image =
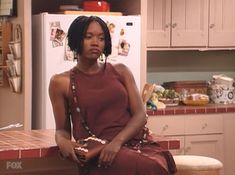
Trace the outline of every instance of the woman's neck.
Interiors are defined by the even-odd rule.
[[[90,63],[92,62],[86,63],[84,63],[79,61],[76,66],[76,68],[82,72],[90,74],[93,74],[99,72],[102,66],[99,62],[95,61],[97,62]]]

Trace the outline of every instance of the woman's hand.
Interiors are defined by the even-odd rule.
[[[76,155],[74,149],[76,146],[80,146],[79,144],[73,141],[66,139],[62,139],[64,140],[59,143],[58,144],[60,150],[61,156],[65,159],[67,158],[76,162],[80,165],[82,166],[83,164],[78,160]]]
[[[105,146],[101,153],[99,157],[98,166],[98,167],[102,167],[107,168],[110,166],[111,166],[112,163],[115,158],[115,157],[121,148],[121,144],[112,142],[111,142]]]

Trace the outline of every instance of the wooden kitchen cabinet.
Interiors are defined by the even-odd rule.
[[[185,1],[179,0],[172,0],[172,18],[171,25],[172,31],[171,46],[174,47],[189,47],[187,46],[199,47],[206,46],[207,44],[207,37],[208,29],[207,31],[208,21],[208,0],[183,0]]]
[[[147,3],[147,40],[146,40],[148,48],[195,48],[219,48],[230,47],[230,48],[235,46],[235,1],[233,0],[183,0],[148,0]]]
[[[173,116],[155,117],[151,117],[151,115],[148,119],[147,126],[155,135],[161,139],[162,137],[166,137],[168,139],[179,140],[180,142],[180,149],[174,150],[169,150],[175,155],[184,154],[184,131],[185,131],[184,127],[185,123],[185,119],[184,116]]]
[[[147,47],[168,47],[170,46],[171,32],[171,0],[148,0],[147,3],[147,38],[146,43],[147,41]]]
[[[173,115],[165,116],[149,117],[147,125],[152,132],[157,135],[166,137],[170,139],[180,139],[180,148],[182,149],[172,151],[173,155],[183,154],[188,155],[192,154],[195,155],[199,155],[212,157],[224,162],[224,153],[223,130],[223,116],[220,114],[209,114],[205,115]]]
[[[201,0],[197,1],[193,0],[147,0],[147,18],[147,47],[187,47],[191,46],[196,47],[202,47],[207,45],[208,27],[208,0]]]
[[[215,158],[223,162],[224,162],[223,147],[223,134],[213,134],[211,135],[201,135],[185,136],[184,144],[185,144],[184,154],[189,155],[201,155]]]
[[[214,114],[212,115],[195,115],[185,116],[185,150],[184,148],[185,154],[187,154],[200,155],[212,157],[224,162],[223,131],[223,116],[220,114]]]
[[[180,115],[181,116],[156,116],[158,117],[150,116],[148,119],[147,125],[153,133],[154,133],[161,136],[177,136],[184,135],[185,129],[184,130],[185,121],[185,117]]]
[[[235,45],[235,9],[235,1],[233,0],[210,0],[210,8],[209,13],[210,11],[209,18],[209,47],[234,47]]]
[[[224,134],[225,156],[225,175],[234,175],[235,169],[234,163],[235,161],[235,141],[234,137],[235,129],[235,113],[230,113],[228,114],[224,114]]]

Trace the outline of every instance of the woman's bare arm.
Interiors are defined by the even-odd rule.
[[[126,143],[129,139],[133,138],[136,134],[138,134],[141,129],[143,128],[147,121],[146,119],[146,115],[143,103],[141,98],[140,93],[137,87],[133,76],[131,72],[126,66],[122,64],[115,65],[115,69],[121,74],[124,79],[124,81],[128,94],[128,95],[130,106],[132,117],[126,126],[113,140],[115,142],[122,145],[122,144]]]
[[[53,110],[56,126],[55,140],[61,151],[64,157],[68,157],[72,159],[73,160],[78,161],[76,156],[74,152],[74,147],[76,143],[71,141],[71,123],[69,113],[68,95],[69,89],[69,74],[68,72],[60,74],[56,75],[55,75],[51,78],[49,88],[49,94]]]

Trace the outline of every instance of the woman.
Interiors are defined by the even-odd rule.
[[[90,175],[164,175],[170,174],[169,167],[174,167],[174,162],[168,151],[162,151],[158,144],[148,139],[143,140],[140,136],[146,123],[146,117],[143,104],[132,74],[128,68],[122,64],[111,65],[110,63],[99,63],[98,59],[103,53],[106,57],[111,54],[111,38],[106,24],[98,17],[93,16],[89,17],[83,16],[79,16],[74,20],[69,29],[68,34],[68,44],[71,49],[77,56],[77,65],[72,69],[66,72],[59,74],[53,76],[50,81],[49,92],[54,114],[56,125],[56,133],[55,138],[58,145],[63,156],[71,159],[75,161],[80,165],[74,150],[78,143],[71,141],[72,135],[77,140],[87,138],[89,134],[82,124],[81,119],[84,119],[90,130],[99,138],[110,141],[103,149],[96,161],[88,164],[86,173]],[[71,82],[73,78],[77,88],[76,90],[78,99],[79,109],[74,104],[74,99],[71,87]],[[84,170],[81,174],[85,174]],[[85,169],[81,167],[81,170]],[[168,159],[172,162],[167,161]]]

